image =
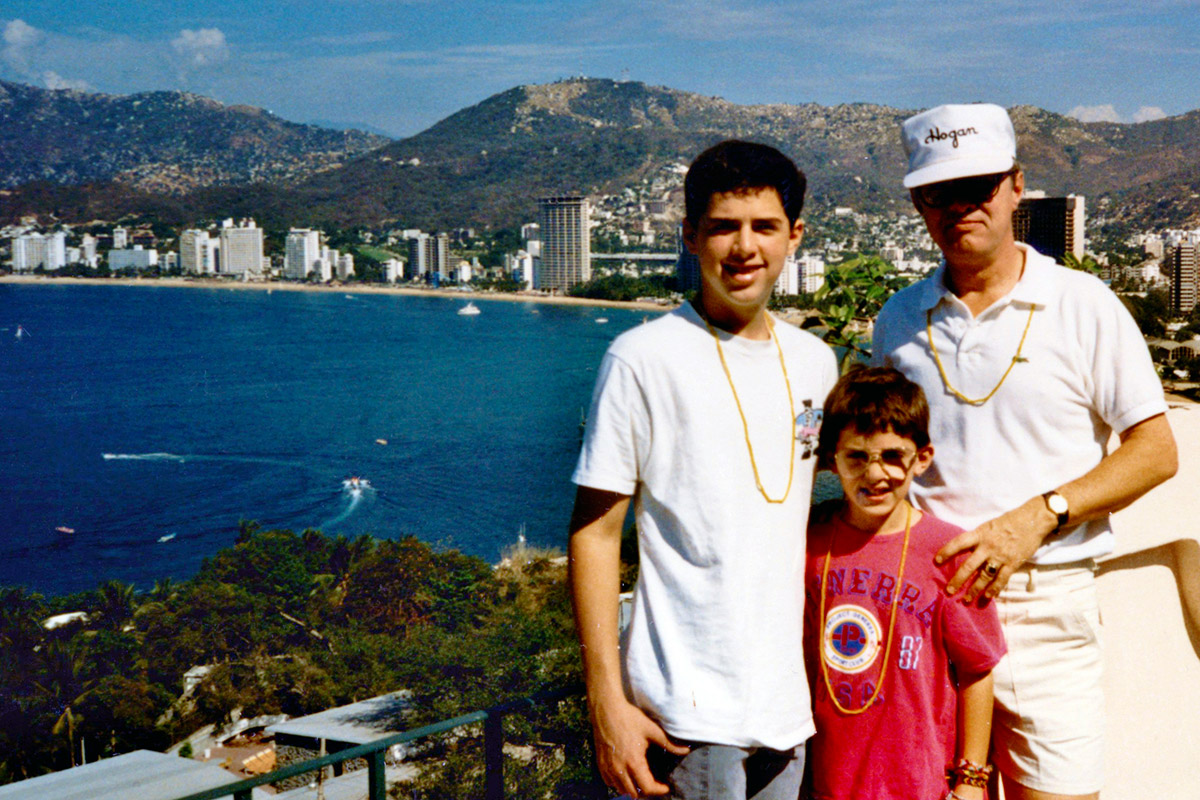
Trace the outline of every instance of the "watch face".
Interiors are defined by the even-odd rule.
[[[1047,503],[1050,510],[1056,514],[1064,514],[1068,512],[1069,507],[1067,501],[1062,495],[1056,493],[1052,493],[1047,496]]]

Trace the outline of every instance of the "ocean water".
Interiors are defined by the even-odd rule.
[[[155,287],[1,284],[0,289],[0,584],[22,584],[50,594],[86,589],[112,577],[147,588],[159,577],[190,577],[204,558],[233,543],[242,518],[270,527],[392,537],[408,534],[494,561],[523,529],[531,544],[564,547],[574,487],[569,483],[597,364],[612,338],[654,312],[477,300],[480,316],[457,315],[466,300],[384,295]]]

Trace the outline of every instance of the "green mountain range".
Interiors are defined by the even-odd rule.
[[[742,106],[718,98],[638,83],[576,78],[550,84],[515,87],[455,113],[414,137],[395,141],[356,132],[344,133],[284,122],[261,110],[226,106],[192,95],[162,92],[119,98],[0,84],[0,174],[9,192],[0,196],[0,220],[30,213],[50,214],[65,221],[149,214],[174,223],[232,215],[256,216],[265,225],[401,225],[406,227],[511,226],[534,219],[537,196],[558,192],[616,192],[673,164],[687,164],[702,148],[724,138],[739,137],[772,143],[793,156],[809,176],[811,203],[876,211],[909,207],[900,183],[904,162],[898,131],[901,120],[915,111],[868,104]],[[1131,229],[1200,224],[1200,111],[1140,124],[1086,123],[1027,105],[1010,109],[1029,186],[1052,194],[1086,194],[1089,214]],[[37,119],[61,120],[68,112],[46,110],[69,103],[75,107],[69,149],[43,125],[14,129],[30,118],[29,105],[44,108]],[[129,148],[127,164],[108,151],[116,123],[138,131],[142,149]],[[92,101],[122,110],[101,118],[83,113]],[[28,145],[18,160],[9,151],[18,136]]]

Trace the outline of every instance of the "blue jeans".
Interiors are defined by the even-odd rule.
[[[805,762],[805,746],[801,744],[790,750],[778,751],[765,748],[743,748],[735,746],[686,742],[692,749],[686,756],[678,757],[654,748],[648,755],[655,777],[671,786],[670,798],[674,800],[797,800]]]

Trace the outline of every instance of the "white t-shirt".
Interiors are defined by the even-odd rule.
[[[786,503],[769,504],[757,490],[742,423],[712,335],[690,304],[659,319],[626,332],[614,341],[601,364],[574,483],[633,496],[639,534],[640,570],[631,617],[621,643],[627,696],[678,739],[750,747],[791,748],[814,733],[802,651],[803,586],[806,525],[814,471],[816,439],[824,399],[838,375],[833,352],[817,338],[783,322],[774,325],[791,385],[795,415],[793,420],[776,344],[718,333],[748,425],[754,456],[766,492],[774,499],[785,495],[793,447],[796,465]]]
[[[931,407],[931,439],[936,451],[932,467],[914,482],[911,493],[918,507],[968,530],[1087,473],[1106,455],[1109,436],[1167,410],[1161,386],[1139,328],[1116,296],[1094,276],[1062,267],[1020,242],[1025,254],[1025,270],[1014,290],[976,317],[944,284],[945,267],[893,296],[882,310],[875,325],[873,355],[876,363],[894,366],[924,389]],[[1070,528],[1041,545],[1030,561],[1043,565],[1069,563],[1110,553],[1114,543],[1109,519],[1101,518]],[[995,395],[982,406],[965,404],[946,389],[930,348],[926,327],[926,310],[933,309],[933,340],[950,384],[969,398],[982,398],[990,392],[1012,362],[1027,322],[1030,326],[1019,360]]]

